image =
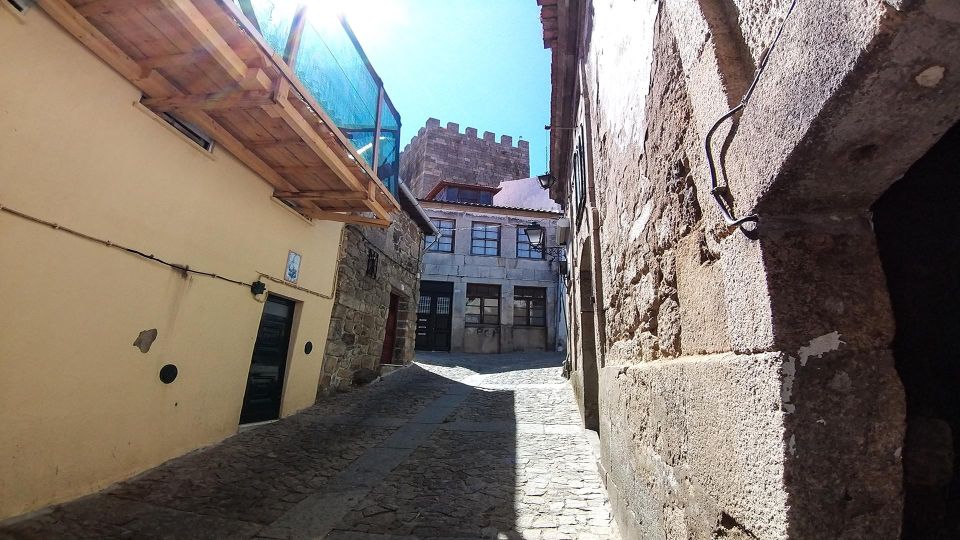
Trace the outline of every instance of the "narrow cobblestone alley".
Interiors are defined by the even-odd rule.
[[[589,441],[583,434],[570,387],[560,375],[560,356],[543,353],[487,356],[473,355],[419,354],[418,363],[359,390],[326,399],[300,414],[243,432],[218,445],[175,460],[103,492],[0,528],[0,538],[333,538],[612,538],[616,535]]]

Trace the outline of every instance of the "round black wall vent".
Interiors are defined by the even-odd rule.
[[[170,384],[177,378],[178,374],[178,369],[175,365],[171,364],[167,364],[162,367],[159,373],[159,377],[161,381],[165,384]]]
[[[304,350],[305,354],[309,354],[311,353],[313,349],[313,345],[311,341],[307,341],[304,346]]]

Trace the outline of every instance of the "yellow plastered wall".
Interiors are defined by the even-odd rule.
[[[194,449],[236,434],[250,360],[263,307],[245,287],[205,277],[185,277],[166,266],[0,212],[0,520],[88,493]],[[303,255],[299,286],[326,294],[332,293],[342,225],[331,222],[308,222],[270,198],[273,189],[224,150],[206,154],[135,103],[141,94],[35,7],[21,17],[0,8],[0,153],[0,204],[170,261],[250,283],[262,272],[282,277],[289,249]],[[314,403],[332,301],[268,281],[270,292],[298,301],[281,414],[287,415]],[[147,354],[132,345],[140,331],[156,328],[159,336]],[[166,386],[158,378],[159,369],[170,362],[180,369],[176,381]],[[315,344],[311,355],[303,351],[307,340]]]

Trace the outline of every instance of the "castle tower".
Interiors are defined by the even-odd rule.
[[[457,123],[448,123],[442,128],[438,119],[430,118],[402,152],[400,169],[401,177],[417,197],[423,197],[441,181],[463,184],[496,187],[503,181],[530,177],[528,141],[519,140],[515,147],[511,136],[501,135],[498,142],[494,133],[484,132],[482,138],[478,136],[477,128],[467,127],[462,134]]]

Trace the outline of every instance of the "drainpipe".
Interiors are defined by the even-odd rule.
[[[415,221],[419,221],[424,234],[430,236],[438,236],[439,232],[433,224],[430,218],[425,212],[416,197],[409,189],[404,182],[399,181],[399,186],[402,197],[406,199],[411,208],[409,209],[417,215],[410,217],[414,217]]]

